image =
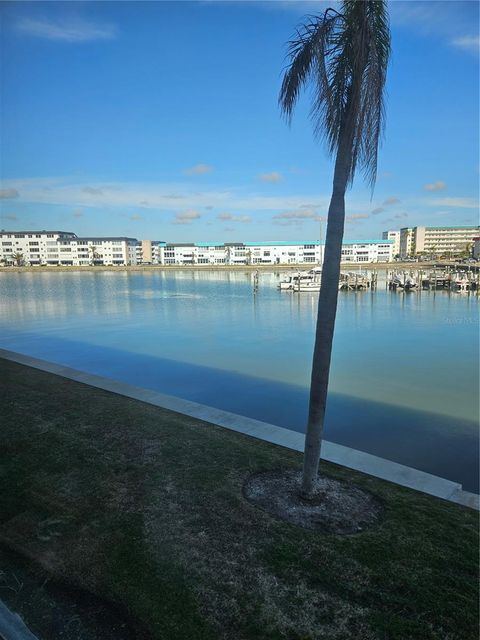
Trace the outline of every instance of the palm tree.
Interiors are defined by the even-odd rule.
[[[12,258],[16,266],[23,266],[24,264],[24,257],[22,253],[17,251],[17,252],[12,255]]]
[[[308,419],[301,493],[306,498],[313,496],[318,471],[327,394],[332,345],[336,313],[345,212],[345,191],[352,183],[357,165],[363,169],[365,177],[373,190],[376,178],[378,145],[384,122],[383,96],[390,50],[390,34],[385,0],[343,0],[340,12],[328,8],[323,15],[309,18],[289,44],[290,63],[284,75],[278,103],[290,123],[300,92],[310,80],[313,84],[313,99],[311,113],[315,134],[323,138],[330,154],[335,156],[333,190],[329,207],[325,249],[312,368]]]
[[[95,265],[95,261],[97,260],[99,256],[97,252],[97,247],[93,245],[90,245],[89,247],[90,255],[91,253],[90,262],[91,266]]]

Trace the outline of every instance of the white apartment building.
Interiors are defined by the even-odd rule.
[[[480,226],[460,226],[456,227],[448,226],[441,226],[429,227],[419,226],[410,228],[402,228],[400,231],[400,255],[402,258],[423,253],[427,254],[446,255],[457,255],[465,251],[470,251],[475,239],[480,235]]]
[[[318,241],[228,242],[172,243],[123,237],[77,237],[73,232],[53,231],[12,232],[2,231],[0,235],[0,262],[7,264],[84,266],[95,265],[107,266],[145,264],[186,265],[271,265],[322,264],[325,246]],[[342,263],[370,263],[387,262],[392,261],[394,240],[379,240],[345,241],[342,250]]]
[[[8,265],[15,264],[43,265],[50,264],[57,264],[59,257],[59,241],[69,240],[77,237],[73,232],[57,231],[8,231],[2,230],[0,233],[0,263]]]
[[[319,264],[323,263],[324,245],[317,241],[278,241],[274,242],[217,243],[213,242],[197,243],[167,243],[163,248],[163,264],[170,265],[272,265],[305,264]],[[363,241],[347,241],[343,244],[342,255],[342,261],[355,263],[364,262],[389,262],[392,258],[393,241],[367,240]]]
[[[400,229],[400,249],[399,254],[401,258],[405,258],[414,255],[414,229],[408,227]]]
[[[381,263],[390,262],[393,258],[393,240],[366,240],[362,241],[345,241],[342,246],[342,263]]]
[[[386,240],[390,240],[393,242],[392,249],[392,257],[394,258],[400,255],[400,230],[391,230],[382,232],[382,239]]]
[[[58,264],[64,265],[81,266],[94,265],[115,266],[133,265],[137,264],[137,240],[134,238],[122,237],[78,237],[71,239],[59,239],[58,243],[59,245]]]
[[[120,237],[102,237],[80,238],[71,232],[57,231],[22,231],[18,232],[0,231],[0,263],[8,265],[60,265],[73,266],[104,265],[127,265],[136,264],[136,251],[137,239]]]

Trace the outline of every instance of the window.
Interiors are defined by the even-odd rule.
[[[29,246],[39,246],[39,242],[34,241],[30,241],[29,244]]]
[[[12,246],[12,242],[8,242],[9,241],[5,242],[2,242],[2,246]]]

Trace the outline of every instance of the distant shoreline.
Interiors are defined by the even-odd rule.
[[[303,263],[294,265],[189,265],[150,265],[86,266],[18,266],[0,267],[0,272],[40,272],[44,273],[69,272],[99,272],[110,271],[114,272],[129,271],[251,271],[267,272],[292,271],[306,271],[316,265]],[[397,270],[401,269],[416,270],[433,267],[436,263],[430,262],[415,263],[411,262],[390,262],[388,263],[342,263],[341,268],[353,271],[374,270],[386,270],[390,269]],[[452,266],[458,263],[450,262]]]

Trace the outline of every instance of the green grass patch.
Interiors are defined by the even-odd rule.
[[[135,623],[139,636],[162,640],[234,638],[257,640],[355,640],[359,639],[418,640],[472,640],[478,636],[478,537],[477,514],[471,510],[430,497],[330,464],[323,464],[325,474],[354,483],[377,495],[384,505],[384,518],[378,526],[353,536],[326,535],[293,527],[269,516],[244,500],[241,487],[249,474],[262,470],[300,466],[301,455],[183,416],[0,359],[2,422],[0,449],[0,540],[33,560],[58,578],[118,604]]]

